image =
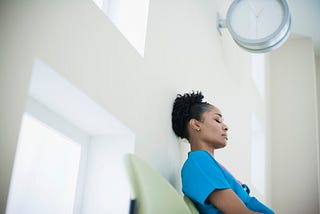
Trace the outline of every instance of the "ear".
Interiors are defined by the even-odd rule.
[[[193,130],[199,131],[200,129],[200,122],[197,120],[193,118],[193,119],[190,120],[189,123],[190,128]]]

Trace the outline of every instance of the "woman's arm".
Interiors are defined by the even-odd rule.
[[[209,195],[207,199],[207,201],[214,205],[217,208],[225,214],[251,214],[258,213],[248,209],[245,205],[233,191],[234,190],[228,189],[223,189],[221,190],[216,190]]]

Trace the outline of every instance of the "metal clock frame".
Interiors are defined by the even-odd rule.
[[[228,10],[227,15],[225,20],[221,19],[218,13],[217,18],[217,29],[221,35],[220,29],[226,27],[230,33],[235,42],[241,47],[251,52],[256,53],[263,53],[268,52],[277,48],[285,42],[289,36],[291,27],[291,18],[288,5],[285,0],[278,0],[281,4],[284,10],[284,16],[282,19],[281,23],[277,29],[271,34],[263,38],[259,39],[248,39],[241,36],[236,33],[232,28],[230,21],[231,16],[233,11],[237,6],[237,4],[242,0],[234,0]]]

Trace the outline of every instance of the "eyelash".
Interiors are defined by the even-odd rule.
[[[223,122],[223,119],[215,119],[216,122],[221,123]]]

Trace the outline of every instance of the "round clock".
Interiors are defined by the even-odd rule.
[[[241,47],[251,52],[262,53],[275,49],[285,42],[289,35],[291,24],[291,18],[288,6],[285,0],[234,0],[228,10],[225,24],[234,40]]]

